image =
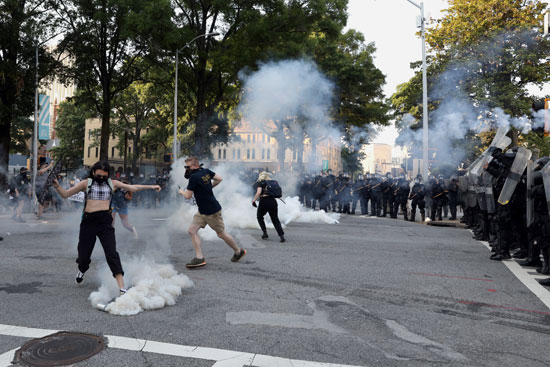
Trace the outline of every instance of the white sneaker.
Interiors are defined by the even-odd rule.
[[[132,228],[132,232],[135,240],[139,239],[139,237],[136,229],[134,225]]]
[[[120,289],[120,294],[121,296],[125,294],[127,291],[127,289],[123,288]]]

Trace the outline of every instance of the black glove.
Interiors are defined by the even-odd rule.
[[[252,206],[255,207],[257,207],[257,205],[255,201],[253,203],[252,201]]]

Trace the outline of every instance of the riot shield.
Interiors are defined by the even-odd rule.
[[[527,211],[526,213],[527,219],[527,228],[533,223],[534,217],[534,208],[533,185],[533,169],[534,165],[533,161],[529,161],[527,165],[527,180],[526,184],[527,198],[526,196],[527,203],[526,207]]]
[[[484,171],[482,175],[482,182],[483,182],[487,211],[490,214],[494,214],[496,211],[496,204],[494,195],[493,190],[493,178],[491,174],[490,174],[486,171]]]
[[[485,189],[481,180],[481,177],[477,176],[473,176],[476,177],[475,189],[477,202],[481,211],[487,211],[487,205],[485,195]]]
[[[503,127],[499,127],[488,149],[484,151],[476,165],[472,167],[472,172],[476,175],[481,175],[483,168],[487,162],[488,158],[491,156],[492,152],[495,148],[499,148],[502,150],[506,149],[511,143],[511,139],[508,137],[506,135],[510,128]]]
[[[459,176],[458,179],[458,187],[460,192],[463,193],[467,192],[468,188],[468,180],[466,176]]]
[[[500,194],[498,201],[501,205],[506,205],[508,204],[523,173],[532,154],[531,151],[522,147],[519,147],[512,165]]]
[[[465,202],[466,206],[472,208],[476,207],[477,203],[477,200],[475,190],[475,178],[469,172],[467,175],[468,185],[468,187],[467,192],[465,198]]]
[[[543,179],[543,182],[545,193],[547,204],[549,215],[550,213],[550,160],[543,168],[541,171]]]

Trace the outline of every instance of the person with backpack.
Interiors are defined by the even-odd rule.
[[[267,239],[268,237],[267,231],[264,219],[264,216],[268,213],[275,228],[280,238],[280,242],[285,242],[284,232],[278,217],[278,205],[276,199],[282,197],[282,190],[277,181],[271,179],[269,172],[264,171],[259,174],[258,179],[255,185],[256,189],[256,193],[251,204],[256,207],[256,202],[259,198],[259,205],[257,205],[257,220],[263,232],[262,239]]]
[[[147,189],[160,190],[159,185],[129,185],[109,178],[110,166],[107,161],[95,163],[91,168],[89,178],[66,190],[62,188],[57,180],[53,179],[53,186],[62,198],[67,198],[81,191],[85,192],[85,200],[80,227],[78,247],[78,271],[76,277],[76,284],[81,283],[91,261],[91,255],[98,236],[105,254],[108,265],[118,285],[121,295],[125,293],[123,277],[124,273],[116,246],[115,231],[113,225],[113,219],[111,215],[111,204],[114,192],[118,190],[123,190],[134,192]]]

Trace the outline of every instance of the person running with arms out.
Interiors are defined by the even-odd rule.
[[[222,210],[221,206],[214,196],[212,189],[222,181],[222,177],[208,169],[202,168],[197,157],[189,157],[185,160],[186,166],[185,178],[189,180],[186,190],[180,189],[179,193],[189,200],[194,195],[198,210],[194,216],[191,224],[188,230],[196,255],[185,267],[190,268],[202,267],[206,265],[206,261],[202,252],[198,231],[208,225],[217,233],[218,237],[225,241],[227,245],[233,249],[234,254],[230,261],[236,262],[246,255],[247,251],[239,247],[235,241],[225,230],[222,214]]]
[[[261,239],[267,239],[268,237],[264,216],[268,213],[275,228],[280,238],[281,243],[285,242],[284,233],[278,215],[278,205],[275,197],[270,191],[270,185],[277,182],[271,180],[269,172],[264,171],[260,173],[257,182],[255,183],[256,191],[252,202],[252,206],[256,206],[256,202],[259,198],[259,204],[257,210],[257,219],[263,234]],[[279,197],[281,196],[277,195],[275,196]]]
[[[81,191],[85,192],[85,202],[80,227],[78,247],[78,272],[76,276],[76,282],[81,284],[85,272],[89,269],[90,260],[97,236],[99,238],[105,253],[108,265],[119,287],[121,294],[125,293],[123,277],[124,273],[122,267],[119,254],[116,250],[116,243],[114,227],[110,209],[111,199],[115,190],[124,190],[132,192],[148,189],[160,190],[159,185],[129,185],[115,180],[111,181],[108,177],[110,170],[109,162],[98,162],[90,169],[90,178],[81,182],[67,190],[61,187],[56,179],[53,183],[54,187],[63,198],[67,198]]]
[[[136,240],[138,239],[138,235],[137,231],[135,227],[129,223],[128,216],[128,201],[132,199],[132,192],[122,189],[116,190],[113,194],[113,198],[111,208],[112,209],[113,227],[114,227],[117,212],[119,215],[124,228],[131,232]],[[125,176],[121,176],[121,181],[125,184],[129,184]]]

